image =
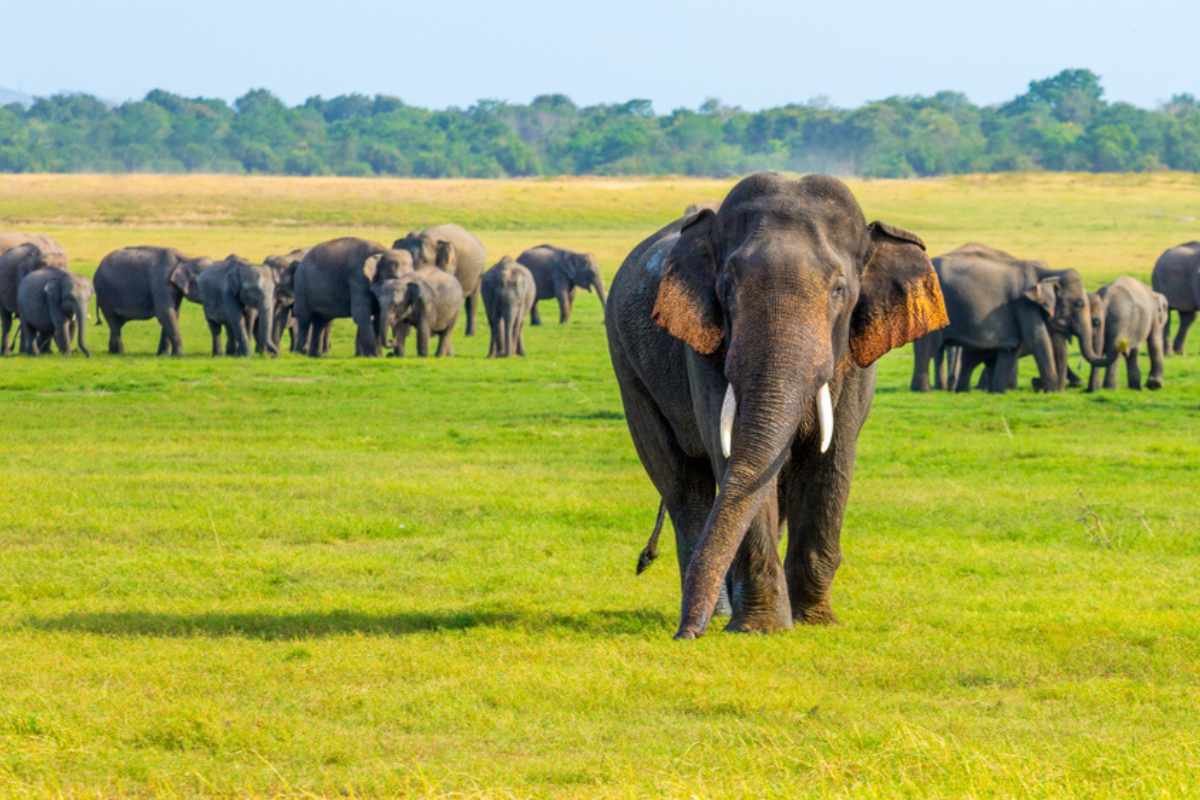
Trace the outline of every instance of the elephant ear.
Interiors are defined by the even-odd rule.
[[[1037,305],[1051,318],[1056,311],[1058,278],[1046,278],[1023,292],[1024,298]]]
[[[64,298],[63,297],[63,282],[58,279],[50,279],[45,285],[43,290],[46,296],[48,307],[53,321],[57,324],[60,322],[64,314],[63,309]]]
[[[451,274],[456,274],[457,270],[457,254],[455,246],[451,242],[443,240],[438,240],[436,244],[435,255],[435,265],[439,268]]]
[[[225,280],[225,288],[228,293],[234,297],[239,296],[242,288],[242,278],[241,271],[237,264],[230,264],[226,271]]]
[[[724,317],[716,295],[717,249],[715,242],[716,214],[709,209],[703,209],[683,223],[678,239],[664,259],[662,275],[651,317],[657,325],[701,354],[711,354],[717,351],[724,337]]]
[[[177,262],[168,275],[168,279],[169,283],[175,286],[180,292],[187,293],[190,280],[190,276],[183,262]]]
[[[876,220],[869,225],[870,247],[861,279],[859,299],[851,315],[850,328],[850,352],[856,364],[864,369],[889,351],[946,326],[949,322],[939,281],[922,240],[915,234]]]
[[[382,258],[383,253],[377,253],[366,258],[363,263],[361,269],[363,275],[369,283],[374,282],[378,271],[379,262]]]

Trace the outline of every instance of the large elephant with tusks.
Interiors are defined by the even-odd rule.
[[[727,630],[767,632],[790,628],[794,622],[833,622],[829,591],[840,560],[840,532],[854,465],[857,436],[869,412],[875,385],[874,363],[882,354],[947,324],[939,283],[919,237],[881,222],[867,223],[855,198],[841,181],[823,175],[795,179],[765,172],[745,178],[732,189],[717,211],[703,209],[662,229],[633,249],[612,282],[606,317],[610,353],[634,445],[674,524],[683,588],[681,619],[675,638],[692,639],[704,633],[729,573],[733,614]],[[789,531],[786,558],[781,565],[776,547],[783,519]]]

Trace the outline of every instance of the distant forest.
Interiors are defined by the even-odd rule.
[[[648,100],[580,107],[561,94],[539,96],[526,105],[484,99],[469,108],[422,109],[390,96],[345,95],[289,107],[265,89],[252,90],[230,105],[221,99],[187,98],[156,89],[140,101],[111,105],[87,94],[63,94],[0,107],[0,172],[197,172],[348,176],[485,177],[557,175],[734,175],[764,168],[884,178],[1017,170],[1138,171],[1165,169],[1200,171],[1200,104],[1192,95],[1178,95],[1155,110],[1106,101],[1099,77],[1088,70],[1068,70],[1030,84],[1027,92],[1000,106],[977,106],[960,93],[946,91],[930,96],[896,96],[847,110],[819,100],[751,112],[710,99],[698,108],[656,114]]]

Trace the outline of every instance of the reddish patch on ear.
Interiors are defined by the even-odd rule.
[[[949,324],[939,281],[927,258],[921,253],[922,266],[900,251],[914,247],[881,242],[865,273],[863,289],[851,323],[850,351],[857,365],[865,368],[888,352]]]
[[[723,338],[723,331],[719,321],[708,319],[705,310],[706,306],[687,284],[668,272],[661,281],[651,316],[655,322],[673,336],[684,342],[698,352],[707,355],[716,352]]]

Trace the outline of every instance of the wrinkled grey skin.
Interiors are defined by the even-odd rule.
[[[76,337],[79,350],[86,356],[90,356],[85,335],[88,322],[88,306],[93,294],[92,281],[85,277],[72,274],[63,269],[51,267],[37,270],[23,278],[18,289],[18,305],[21,318],[21,352],[32,355],[39,352],[38,339],[48,334],[52,336],[60,352],[65,355],[70,353],[72,335]]]
[[[1097,348],[1103,351],[1105,365],[1093,365],[1087,389],[1093,392],[1100,388],[1100,371],[1104,371],[1103,385],[1105,389],[1116,389],[1116,373],[1115,362],[1121,355],[1125,359],[1127,383],[1130,389],[1140,390],[1142,386],[1140,365],[1138,361],[1141,347],[1145,346],[1149,354],[1152,369],[1145,386],[1152,390],[1161,389],[1163,380],[1164,333],[1169,312],[1169,302],[1166,297],[1137,280],[1126,275],[1099,289],[1097,296],[1103,315],[1094,327]]]
[[[603,310],[606,303],[605,290],[597,262],[591,254],[577,252],[545,244],[523,251],[516,260],[530,270],[536,285],[537,300],[557,299],[560,325],[569,321],[577,287],[591,292],[594,288]],[[531,321],[534,326],[542,324],[536,304],[532,312]]]
[[[956,345],[963,347],[957,390],[968,391],[973,369],[988,360],[993,361],[989,391],[1004,392],[1016,385],[1016,361],[1027,352],[1037,361],[1041,391],[1061,391],[1066,385],[1067,342],[1072,335],[1079,337],[1084,357],[1091,364],[1100,358],[1093,348],[1087,295],[1077,270],[1050,270],[1039,262],[1022,260],[987,245],[969,244],[933,260],[945,298],[951,324],[937,334],[921,339],[914,348],[914,366],[911,387],[914,391],[929,391],[929,363],[941,346]]]
[[[467,314],[465,336],[474,336],[476,328],[476,309],[480,292],[480,282],[487,263],[486,251],[481,241],[468,231],[456,224],[443,224],[430,227],[418,232],[410,232],[403,238],[395,241],[394,248],[407,250],[412,255],[414,269],[434,265],[437,260],[437,243],[442,240],[453,245],[453,255],[443,267],[458,279],[464,295]]]
[[[533,277],[526,267],[506,255],[500,261],[484,274],[481,285],[481,293],[491,332],[488,354],[488,358],[505,357],[512,355],[525,356],[523,333],[525,321],[534,306],[536,289]]]
[[[1195,319],[1197,311],[1200,307],[1200,242],[1194,241],[1173,247],[1162,254],[1155,264],[1152,275],[1152,288],[1166,297],[1170,308],[1179,314],[1179,329],[1169,352],[1182,355],[1188,331]],[[1169,319],[1164,334],[1166,340],[1170,341],[1170,324]]]
[[[438,339],[436,356],[453,356],[452,336],[454,327],[463,304],[463,290],[457,280],[449,273],[437,267],[426,266],[373,287],[379,307],[379,335],[381,343],[386,347],[389,330],[395,335],[392,356],[404,356],[406,339],[410,329],[416,330],[418,356],[428,357],[430,337],[437,335]]]
[[[295,271],[307,253],[308,248],[300,248],[283,255],[268,256],[263,263],[272,270],[275,287],[275,303],[271,339],[277,351],[281,348],[284,329],[289,332],[289,351],[298,352],[303,348],[297,341],[295,321],[293,316]]]
[[[407,252],[388,248],[378,243],[354,237],[344,237],[313,246],[304,257],[295,272],[294,290],[298,340],[312,358],[322,355],[332,320],[339,318],[352,318],[357,327],[355,351],[356,356],[379,356],[381,343],[376,330],[377,304],[372,291],[373,285],[395,278],[412,271],[412,260]]]
[[[162,327],[157,354],[182,355],[183,349],[178,316],[183,298],[201,304],[198,286],[199,274],[214,262],[207,258],[189,258],[172,248],[148,246],[137,246],[119,249],[108,254],[101,262],[94,276],[95,289],[99,308],[109,329],[109,352],[115,354],[125,353],[121,334],[124,324],[131,320],[157,319]]]
[[[674,524],[683,588],[682,614],[676,638],[695,638],[705,631],[731,567],[733,612],[728,631],[777,631],[799,622],[831,622],[830,588],[840,561],[840,531],[853,469],[857,436],[869,410],[875,383],[874,359],[943,323],[944,310],[929,260],[916,236],[879,223],[867,224],[854,197],[841,181],[820,175],[797,179],[759,173],[737,183],[716,213],[707,210],[669,225],[635,247],[613,279],[605,320],[610,352],[634,445]],[[831,390],[834,417],[829,450],[821,454],[815,400],[826,382]],[[719,434],[721,410],[728,386],[737,398],[730,457],[724,457]],[[780,565],[777,547],[781,520],[789,527],[786,560]],[[884,336],[879,320],[903,322],[903,336]]]
[[[67,269],[67,259],[63,253],[55,251],[46,251],[38,244],[27,242],[12,247],[0,255],[0,355],[7,354],[12,346],[9,335],[12,328],[13,318],[19,314],[17,293],[20,282],[27,275],[39,269],[50,268]]]
[[[237,356],[249,356],[248,338],[251,332],[261,352],[277,355],[278,351],[272,339],[275,302],[275,280],[273,271],[269,267],[256,266],[235,255],[231,255],[224,260],[204,270],[198,278],[205,316],[212,336],[212,356],[221,355],[220,336],[224,328],[228,341],[227,354]]]

